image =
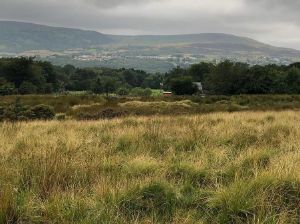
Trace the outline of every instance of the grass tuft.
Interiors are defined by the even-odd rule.
[[[137,188],[126,193],[122,199],[119,206],[122,213],[124,214],[131,220],[146,216],[154,219],[162,219],[171,222],[173,216],[175,211],[177,199],[176,195],[171,187],[165,184],[159,183],[153,183],[141,188]]]

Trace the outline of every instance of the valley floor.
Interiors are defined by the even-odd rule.
[[[300,112],[285,111],[283,112],[254,112],[214,113],[203,115],[178,116],[130,117],[99,121],[50,121],[14,123],[0,123],[0,223],[181,223],[300,223]]]

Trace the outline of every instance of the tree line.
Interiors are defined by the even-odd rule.
[[[21,58],[4,58],[0,59],[0,95],[25,94],[42,94],[59,93],[67,91],[88,91],[99,94],[104,93],[116,93],[120,95],[127,95],[131,93],[138,95],[147,95],[151,94],[151,89],[157,89],[162,88],[162,82],[164,90],[170,90],[178,95],[192,95],[197,93],[198,89],[194,82],[201,82],[203,86],[203,90],[206,94],[219,95],[258,94],[300,94],[300,63],[296,63],[289,65],[257,65],[251,66],[250,64],[228,61],[224,61],[217,64],[203,62],[186,68],[177,67],[165,74],[151,74],[144,71],[131,69],[89,68],[77,68],[71,65],[59,66],[52,65],[50,62],[37,61],[32,58]]]
[[[251,94],[300,94],[300,63],[296,63],[289,65],[257,65],[251,66],[245,63],[234,62],[226,60],[217,64],[203,62],[203,63],[196,64],[186,69],[180,68],[176,68],[167,73],[164,78],[166,87],[181,95],[187,94],[187,95],[196,93],[197,89],[193,85],[194,82],[201,82],[204,88],[204,93],[215,95],[228,95]]]
[[[59,66],[52,65],[50,62],[39,61],[35,61],[34,58],[23,58],[4,58],[0,59],[0,95],[6,95],[19,94],[23,95],[30,94],[42,94],[59,93],[67,91],[88,91],[96,93],[117,93],[125,95],[129,93],[129,91],[141,94],[148,94],[150,89],[156,89],[160,88],[160,84],[163,80],[163,74],[151,74],[140,70],[128,69],[92,68],[77,68],[71,65]]]

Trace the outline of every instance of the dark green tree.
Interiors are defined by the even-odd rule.
[[[159,84],[163,83],[163,75],[158,73],[154,74],[152,74],[146,77],[143,82],[142,87],[147,88],[156,89],[160,89],[161,87],[161,85]]]
[[[181,77],[172,79],[171,82],[171,90],[177,95],[192,95],[196,93],[197,93],[198,90],[196,85],[193,84],[193,81],[191,77],[187,76],[185,77]]]
[[[33,94],[37,93],[37,87],[33,84],[30,82],[25,81],[19,86],[18,93],[22,95]]]
[[[116,91],[117,87],[117,83],[115,79],[110,77],[103,77],[103,82],[102,80],[103,87],[103,91],[106,95],[108,97],[110,93],[112,93]]]
[[[187,71],[188,75],[192,77],[194,81],[199,82],[203,82],[206,77],[207,76],[212,72],[215,66],[213,64],[209,63],[201,62],[202,63],[192,65]]]
[[[300,94],[300,69],[296,67],[292,67],[287,73],[286,79],[285,80],[287,93],[294,94]]]
[[[120,96],[125,96],[129,95],[129,90],[127,88],[123,87],[122,87],[117,90],[117,94]]]
[[[104,87],[102,82],[99,76],[96,81],[93,83],[92,88],[92,92],[96,94],[100,94],[104,92]]]
[[[213,94],[224,95],[228,95],[241,94],[243,91],[245,83],[250,82],[247,80],[248,66],[247,64],[239,63],[235,63],[227,60],[218,64],[213,70],[209,76],[207,76],[204,82],[204,87],[209,93]]]
[[[11,95],[16,93],[16,89],[13,83],[6,83],[1,85],[0,86],[0,95],[4,96],[5,95]]]

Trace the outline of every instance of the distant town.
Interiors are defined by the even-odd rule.
[[[67,50],[61,51],[37,50],[27,51],[15,54],[11,53],[0,52],[0,57],[35,57],[40,60],[46,60],[60,65],[65,64],[72,64],[84,67],[94,65],[92,66],[118,67],[123,66],[128,68],[130,67],[138,69],[142,69],[151,72],[165,72],[174,67],[187,67],[193,64],[201,62],[208,62],[219,63],[219,62],[227,59],[238,62],[244,62],[252,65],[257,64],[261,65],[270,64],[288,65],[296,61],[295,58],[285,57],[271,57],[260,55],[250,55],[247,57],[243,55],[229,55],[226,57],[221,54],[199,54],[179,53],[165,54],[167,53],[157,54],[152,54],[144,50],[136,51],[129,49],[71,49]],[[153,64],[153,66],[149,65],[147,64]]]

